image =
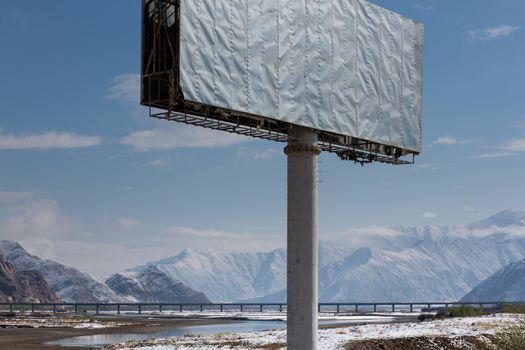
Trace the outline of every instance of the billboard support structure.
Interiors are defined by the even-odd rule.
[[[317,350],[318,254],[317,223],[317,188],[318,158],[321,151],[336,153],[341,159],[363,164],[377,162],[393,164],[411,164],[421,150],[421,113],[422,103],[423,25],[365,0],[308,1],[304,2],[292,1],[142,0],[142,37],[141,104],[150,108],[151,117],[280,142],[286,142],[288,197],[287,260],[288,350]]]
[[[306,127],[317,131],[319,144],[324,151],[335,153],[342,159],[364,164],[374,162],[394,164],[410,164],[421,149],[421,106],[423,25],[363,0],[338,0],[334,2],[241,2],[206,0],[142,0],[142,37],[141,104],[151,107],[150,116],[270,140],[286,142],[288,129],[291,125]]]
[[[283,151],[287,157],[287,297],[287,348],[291,350],[317,350],[318,305],[318,247],[317,224],[317,201],[318,159],[321,149],[317,144],[318,137],[316,132],[302,127],[291,127],[288,134],[289,138],[288,144]]]

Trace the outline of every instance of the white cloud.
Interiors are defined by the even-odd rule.
[[[520,26],[504,25],[500,25],[500,26],[484,28],[485,29],[470,30],[468,33],[470,41],[486,41],[490,40],[509,36],[513,33],[522,28]]]
[[[193,238],[208,238],[212,239],[214,238],[227,239],[231,239],[235,240],[240,239],[247,236],[241,234],[218,230],[212,229],[204,229],[204,230],[192,228],[184,227],[173,227],[167,231],[178,236],[185,236]]]
[[[429,211],[425,211],[422,215],[422,218],[427,219],[434,219],[438,216],[434,213]]]
[[[441,168],[435,164],[431,163],[424,163],[422,164],[416,164],[415,169],[422,170],[437,170]]]
[[[246,232],[241,233],[214,229],[199,229],[187,227],[172,227],[165,230],[163,234],[163,238],[166,245],[202,250],[218,252],[227,252],[268,251],[285,245],[286,235],[270,234],[257,234]]]
[[[151,161],[150,160],[149,165],[156,167],[161,167],[159,168],[165,167],[169,164],[168,161],[161,159],[155,159]]]
[[[517,155],[519,153],[525,152],[525,137],[520,139],[514,139],[506,142],[499,147],[500,151],[498,152],[491,152],[487,153],[479,154],[472,158],[478,159],[489,158],[499,158],[513,156]]]
[[[347,234],[351,233],[353,235],[361,235],[367,237],[386,237],[393,238],[402,235],[403,233],[395,228],[391,227],[373,225],[371,226],[351,229],[344,232]]]
[[[376,248],[380,249],[385,248],[392,250],[403,249],[413,246],[413,244],[422,239],[429,233],[433,236],[441,234],[451,237],[457,237],[466,235],[471,231],[466,228],[460,226],[449,229],[444,227],[430,226],[429,225],[418,227],[394,227],[376,226],[356,228],[351,228],[344,231],[330,234],[323,233],[320,237],[324,240],[337,244],[341,248],[347,250],[351,253],[352,251],[363,247]]]
[[[0,191],[0,202],[9,202],[28,199],[33,198],[37,195],[35,192],[16,192],[4,191]]]
[[[130,228],[138,226],[141,222],[141,221],[135,218],[129,217],[125,217],[118,219],[118,225],[122,228],[127,229],[125,228]]]
[[[38,199],[31,199],[20,204],[15,205],[10,208],[8,217],[0,223],[3,233],[11,237],[41,236],[42,237],[52,237],[68,229],[71,225],[71,220],[60,211],[56,202],[48,199],[36,198]]]
[[[52,200],[40,198],[35,198],[18,203],[10,207],[6,218],[0,221],[0,228],[1,238],[25,243],[24,246],[33,253],[46,258],[55,258],[56,251],[54,247],[54,242],[56,238],[66,233],[69,233],[73,225],[72,220],[66,215],[61,212],[56,202]]]
[[[139,100],[140,92],[140,74],[125,74],[117,76],[113,79],[112,84],[109,89],[107,97],[111,99],[118,100],[125,102],[136,103],[138,104]]]
[[[504,230],[498,227],[493,225],[493,226],[487,228],[481,229],[474,229],[466,230],[466,236],[481,237],[485,237],[494,234],[496,230],[509,235],[512,237],[525,237],[525,228],[521,226],[509,226],[504,228]]]
[[[225,132],[185,125],[175,125],[169,127],[152,129],[135,132],[121,139],[120,143],[130,146],[134,149],[139,151],[160,150],[164,150],[180,148],[204,148],[225,147],[236,144],[253,141],[253,139],[249,137]]]
[[[512,152],[525,152],[525,138],[521,139],[516,139],[509,141],[503,145],[502,149]]]
[[[402,242],[407,235],[403,231],[396,228],[376,225],[364,227],[350,228],[343,231],[334,233],[321,233],[321,239],[336,243],[342,248],[352,250],[364,247],[384,247],[386,242]]]
[[[0,129],[0,150],[15,150],[38,149],[62,149],[81,148],[97,146],[101,143],[101,138],[98,136],[88,136],[78,135],[74,133],[62,132],[58,132],[54,131],[45,133],[20,135],[5,134]]]
[[[518,155],[516,154],[525,152],[525,138],[519,138],[517,139],[513,139],[508,141],[504,143],[498,147],[499,151],[479,154],[471,158],[479,159],[488,158],[499,158],[513,156]]]
[[[469,141],[458,138],[450,136],[442,136],[444,137],[440,137],[433,141],[434,144],[449,145],[465,144]]]
[[[474,208],[469,205],[466,204],[462,206],[461,209],[464,212],[474,212],[475,210]]]
[[[522,129],[520,128],[525,128],[525,115],[516,123],[516,127]]]
[[[257,151],[255,152],[254,157],[255,160],[265,159],[269,159],[280,153],[279,151],[273,148],[268,148],[268,149]]]
[[[279,154],[280,153],[277,149],[273,148],[268,148],[260,150],[250,150],[246,148],[239,148],[237,153],[238,157],[243,158],[250,158],[255,160],[259,160],[270,159]]]
[[[173,247],[157,246],[153,247],[149,246],[131,247],[121,243],[120,244],[103,242],[83,242],[65,239],[65,240],[53,240],[53,249],[56,253],[53,259],[63,264],[77,268],[103,280],[114,273],[122,271],[136,265],[144,264],[145,261],[153,261],[165,257],[173,255],[179,251],[172,251]],[[42,248],[34,250],[31,240],[19,240],[18,242],[32,254],[46,258],[46,254],[42,252]]]
[[[511,156],[515,155],[514,153],[508,152],[489,152],[491,153],[487,153],[479,154],[473,157],[475,159],[482,159],[499,158]]]
[[[421,11],[430,11],[434,9],[433,5],[428,5],[430,4],[425,5],[425,4],[416,3],[415,5],[414,3],[414,8]]]

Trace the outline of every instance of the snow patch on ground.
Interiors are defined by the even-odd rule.
[[[71,317],[49,316],[45,317],[21,316],[11,318],[0,318],[0,328],[65,328],[88,329],[98,329],[120,327],[130,325],[133,323],[128,322],[88,319],[80,317]]]
[[[271,311],[257,312],[235,312],[229,311],[219,312],[195,312],[191,311],[175,312],[163,312],[162,313],[156,312],[152,312],[151,315],[173,316],[192,319],[196,318],[203,319],[238,319],[260,321],[266,320],[287,321],[286,312]],[[364,315],[363,314],[341,313],[319,313],[319,321],[323,322],[328,321],[335,321],[339,322],[346,321],[357,323],[362,322],[369,322],[380,321],[387,322],[392,320],[397,316],[417,316],[422,314],[418,312],[412,313],[405,312],[407,313],[396,312],[398,313],[372,313]]]
[[[101,329],[115,326],[113,325],[103,324],[92,322],[85,322],[76,325],[72,327],[74,328],[77,329]]]
[[[426,336],[445,336],[451,338],[457,338],[465,336],[480,336],[486,334],[493,334],[517,323],[521,320],[520,316],[508,314],[500,314],[486,316],[459,318],[454,318],[412,323],[372,324],[319,330],[319,350],[339,350],[346,343],[353,340],[382,339],[404,338]],[[206,350],[235,349],[252,349],[256,346],[263,346],[273,344],[282,344],[281,349],[286,349],[286,332],[282,330],[273,330],[259,333],[223,334],[208,336],[189,336],[174,338],[157,339],[151,341],[123,344],[111,349],[134,350],[193,350],[197,349]]]

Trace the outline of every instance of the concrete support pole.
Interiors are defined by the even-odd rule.
[[[317,213],[317,190],[318,158],[321,149],[317,144],[317,134],[309,129],[297,127],[292,127],[289,132],[289,139],[288,144],[284,151],[287,156],[288,177],[287,221],[287,338],[287,350],[317,350],[318,258]]]

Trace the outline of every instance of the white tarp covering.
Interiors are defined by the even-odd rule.
[[[185,99],[267,117],[287,122],[398,147],[417,152],[421,150],[421,102],[423,47],[423,25],[363,0],[181,0],[180,63],[181,86]]]

